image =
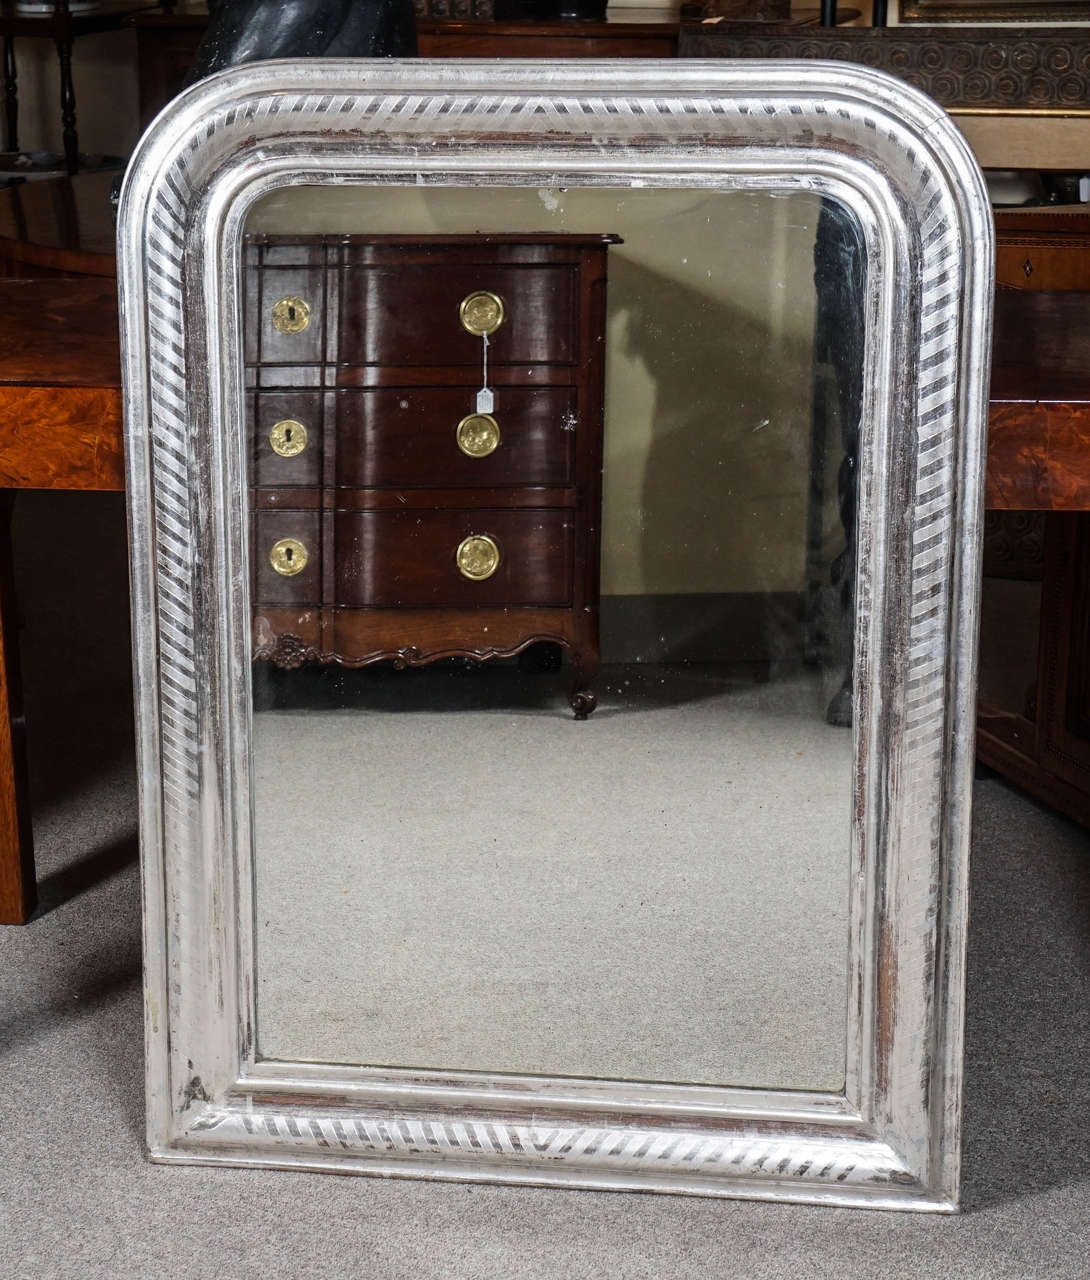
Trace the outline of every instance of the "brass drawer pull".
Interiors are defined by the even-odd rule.
[[[311,316],[311,308],[305,300],[295,296],[286,296],[279,299],[273,306],[272,317],[274,327],[282,333],[291,334],[300,333],[308,327]]]
[[[277,541],[269,551],[269,560],[274,570],[280,575],[289,577],[298,574],[306,567],[309,558],[306,546],[295,538],[284,538]]]
[[[498,423],[492,415],[484,413],[473,413],[462,418],[456,429],[456,439],[458,447],[466,456],[473,458],[483,458],[494,452],[501,442],[501,435]]]
[[[459,545],[455,554],[456,563],[461,575],[473,581],[482,581],[492,576],[500,564],[500,554],[498,546],[491,537],[482,534],[468,536]]]
[[[292,458],[303,452],[307,445],[308,435],[305,425],[300,420],[286,419],[277,422],[269,431],[269,441],[272,449],[279,457]]]
[[[464,329],[474,336],[490,335],[498,329],[504,320],[505,311],[502,299],[491,291],[474,291],[464,298],[459,307],[459,318]]]

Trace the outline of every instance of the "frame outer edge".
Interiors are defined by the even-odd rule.
[[[982,485],[990,306],[991,224],[976,163],[948,117],[923,95],[886,75],[836,64],[694,63],[561,63],[551,66],[544,87],[532,68],[493,63],[368,63],[366,86],[357,62],[314,60],[307,64],[251,64],[217,75],[187,91],[154,122],[134,154],[123,192],[118,230],[133,600],[141,818],[141,854],[144,874],[149,1144],[158,1159],[218,1160],[193,1146],[184,1155],[175,1144],[228,1122],[221,1106],[197,1092],[179,1109],[178,1062],[184,1047],[173,1042],[170,880],[165,874],[171,852],[165,821],[159,703],[151,691],[159,688],[161,637],[153,620],[159,593],[148,377],[151,356],[146,316],[145,242],[154,214],[152,200],[176,164],[190,164],[197,183],[210,178],[195,162],[220,122],[227,129],[254,124],[253,105],[261,94],[320,96],[346,94],[494,92],[538,96],[636,94],[676,98],[709,93],[763,102],[826,93],[834,105],[825,142],[835,146],[836,119],[886,114],[931,157],[958,209],[963,287],[957,372],[958,409],[967,447],[955,451],[954,536],[977,554]],[[950,1208],[957,1195],[964,977],[964,951],[973,693],[964,676],[974,668],[978,574],[954,554],[947,617],[945,745],[948,775],[938,851],[940,918],[931,1001],[925,1014],[934,1053],[925,1101],[926,1131],[916,1137],[926,1173],[897,1176],[904,1207]],[[835,1191],[813,1183],[788,1198],[837,1199]],[[256,1162],[281,1163],[265,1150]],[[237,1151],[229,1163],[253,1163]],[[286,1159],[287,1163],[309,1167],[308,1158]],[[839,1202],[855,1202],[845,1190]]]

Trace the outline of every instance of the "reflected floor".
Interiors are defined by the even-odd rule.
[[[836,1090],[843,1086],[847,990],[850,733],[824,723],[828,684],[809,672],[758,683],[714,667],[606,667],[597,683],[600,708],[585,724],[572,720],[563,695],[568,672],[529,676],[493,663],[474,670],[261,672],[254,725],[259,1053],[271,1058]]]

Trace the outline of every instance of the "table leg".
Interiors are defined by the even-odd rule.
[[[76,105],[72,67],[72,41],[59,39],[56,43],[60,66],[60,98],[63,133],[63,142],[67,172],[71,175],[77,174],[79,168],[78,139],[76,128]]]
[[[25,924],[37,902],[26,763],[22,689],[18,655],[18,629],[12,572],[11,519],[14,497],[13,491],[0,491],[0,924]]]
[[[18,101],[17,78],[14,37],[4,36],[4,96],[6,121],[5,150],[13,152],[18,151]]]

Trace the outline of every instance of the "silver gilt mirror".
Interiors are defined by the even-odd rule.
[[[155,1160],[953,1210],[958,1200],[964,949],[979,544],[992,281],[992,223],[979,171],[958,132],[934,103],[886,75],[837,64],[312,62],[254,64],[213,77],[180,96],[145,135],[126,176],[119,230],[142,810],[149,1150]]]

